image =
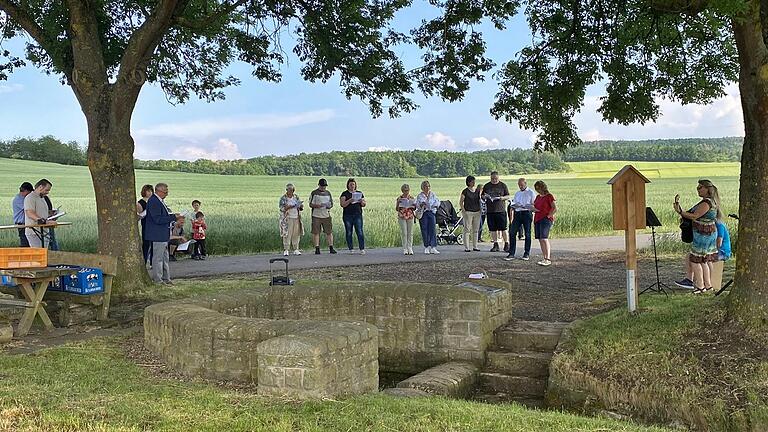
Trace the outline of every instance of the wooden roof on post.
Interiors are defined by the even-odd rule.
[[[632,172],[646,183],[650,183],[650,180],[648,179],[639,171],[632,165],[625,165],[622,169],[613,176],[608,182],[608,184],[614,184],[618,182],[623,179],[627,175],[632,175]]]

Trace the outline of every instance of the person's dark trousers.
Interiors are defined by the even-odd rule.
[[[145,264],[146,262],[151,261],[152,255],[152,243],[151,241],[143,240],[142,245],[142,251]]]
[[[425,211],[420,220],[419,219],[421,233],[424,247],[437,247],[436,234],[436,221],[435,214],[430,211]]]
[[[200,240],[195,240],[195,242],[193,245],[193,256],[198,256],[198,257],[207,255],[205,247],[205,239],[198,239]]]
[[[55,231],[53,228],[49,228],[47,232],[47,235],[49,239],[49,247],[48,245],[49,250],[55,251],[59,251],[59,247],[55,236]]]
[[[524,237],[524,230],[522,224],[521,224],[519,229],[517,233],[518,238],[520,238]],[[510,238],[511,240],[511,237]]]
[[[478,240],[479,242],[482,238],[483,227],[486,219],[486,214],[481,214],[481,216],[478,233]]]
[[[25,232],[25,228],[20,228],[18,229],[19,235],[19,247],[30,247],[29,242],[26,236]]]
[[[525,239],[524,244],[524,255],[530,255],[531,243],[531,235],[532,213],[529,211],[523,211],[519,212],[515,212],[514,217],[510,225],[509,229],[510,245],[509,254],[515,256],[517,240],[515,236],[519,231],[523,231]]]
[[[344,215],[343,220],[345,228],[345,233],[347,245],[349,250],[353,250],[353,241],[352,232],[354,228],[357,235],[359,250],[365,250],[365,242],[363,228],[363,217],[361,213],[356,215]]]

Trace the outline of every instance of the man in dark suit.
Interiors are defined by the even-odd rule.
[[[150,274],[153,280],[157,283],[172,284],[170,277],[168,244],[170,237],[171,223],[176,221],[177,215],[169,212],[168,208],[164,202],[165,197],[168,195],[168,185],[164,183],[158,183],[155,187],[155,192],[147,201],[146,213],[145,240],[152,242],[152,268]]]

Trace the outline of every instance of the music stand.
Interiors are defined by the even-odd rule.
[[[648,291],[652,291],[658,293],[663,293],[667,295],[667,290],[671,290],[670,287],[660,281],[658,261],[655,232],[655,227],[662,226],[660,221],[651,207],[646,207],[646,226],[652,228],[652,239],[656,276],[656,282],[652,284],[639,293],[640,295]]]

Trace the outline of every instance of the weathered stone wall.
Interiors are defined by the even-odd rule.
[[[485,280],[456,286],[444,286],[425,284],[326,282],[304,282],[288,287],[264,287],[159,304],[148,307],[145,312],[145,345],[161,356],[171,365],[189,374],[259,383],[259,391],[266,394],[287,394],[299,397],[330,396],[376,390],[378,367],[385,371],[416,373],[438,364],[453,360],[469,361],[481,365],[485,359],[485,349],[492,343],[493,331],[511,318],[511,296],[507,284],[499,281]]]

